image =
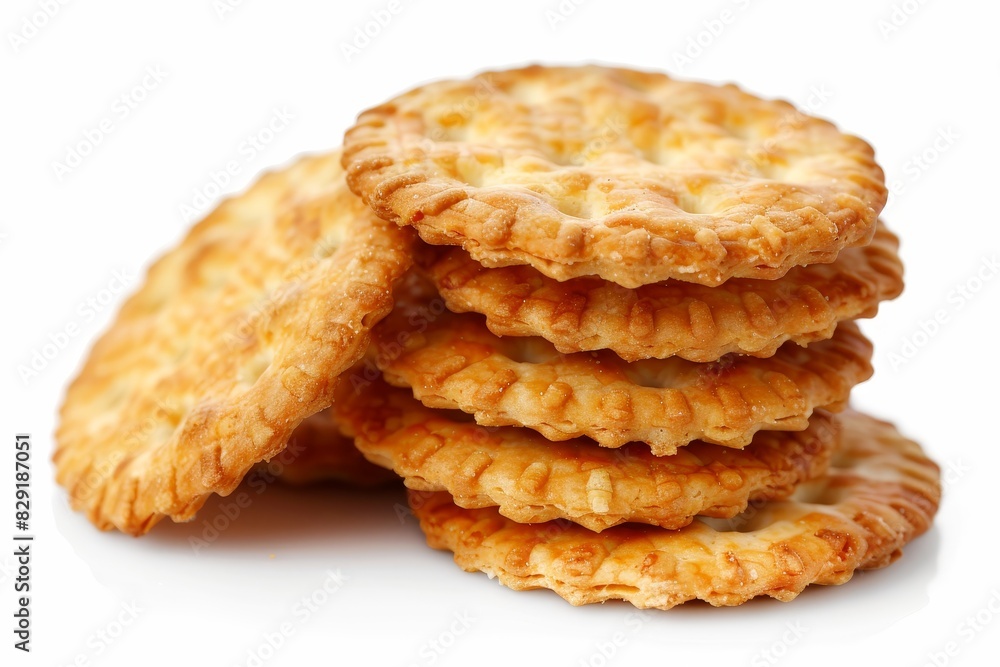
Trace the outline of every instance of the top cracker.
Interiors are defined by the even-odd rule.
[[[69,492],[71,502],[101,528],[115,527],[130,534],[142,534],[163,517],[189,520],[211,493],[229,494],[253,465],[281,453],[301,420],[331,404],[338,375],[360,358],[368,345],[370,328],[392,309],[392,286],[411,264],[413,234],[375,217],[346,187],[338,153],[306,158],[285,169],[267,174],[241,195],[226,200],[194,228],[183,241],[152,266],[141,289],[124,304],[115,321],[95,345],[62,404],[54,457],[58,480]]]
[[[833,261],[841,248],[866,244],[887,198],[883,175],[867,142],[839,131],[832,123],[803,114],[786,102],[763,100],[736,88],[675,80],[662,74],[593,66],[529,68],[484,73],[464,81],[443,81],[422,86],[361,114],[345,139],[344,163],[350,187],[382,218],[415,227],[427,243],[461,246],[487,267],[528,264],[556,280],[594,274],[629,288],[673,278],[714,287],[731,277],[775,279],[794,266]]]

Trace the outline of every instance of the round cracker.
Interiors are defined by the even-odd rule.
[[[677,281],[668,281],[629,289],[597,277],[581,277],[559,282],[526,265],[487,269],[460,248],[428,247],[419,263],[452,311],[484,313],[489,330],[501,336],[542,336],[563,353],[608,349],[628,361],[675,356],[698,362],[711,362],[731,352],[768,358],[787,340],[803,345],[831,337],[839,321],[875,316],[880,302],[897,297],[903,289],[903,267],[897,252],[899,239],[880,223],[870,246],[844,249],[834,263],[792,268],[783,278],[771,281],[734,278],[715,288]]]
[[[824,473],[837,439],[834,417],[821,411],[814,414],[807,429],[798,433],[760,432],[743,451],[695,442],[669,457],[656,457],[640,442],[618,450],[603,449],[584,438],[555,443],[528,429],[509,427],[487,428],[473,424],[465,413],[430,409],[415,400],[409,391],[388,386],[380,379],[343,383],[331,410],[345,432],[354,435],[356,447],[372,462],[395,471],[412,490],[448,492],[458,506],[469,508],[497,506],[500,514],[515,521],[533,523],[566,518],[596,532],[626,522],[639,522],[674,529],[688,525],[696,514],[729,518],[743,511],[749,503],[788,496],[799,483]]]
[[[597,534],[568,521],[526,525],[502,517],[495,508],[461,509],[444,493],[410,492],[410,502],[431,547],[453,551],[456,562],[467,571],[483,571],[514,590],[549,588],[576,606],[620,598],[638,607],[666,609],[696,598],[717,606],[737,605],[764,594],[788,602],[810,584],[832,585],[846,583],[856,570],[884,567],[901,555],[903,546],[929,528],[941,497],[939,469],[915,443],[902,437],[892,425],[852,411],[838,416],[843,425],[840,448],[827,475],[800,487],[791,500],[766,502],[731,520],[699,519],[677,531],[637,525],[616,526]]]
[[[673,80],[662,74],[595,66],[531,68],[484,73],[467,80],[437,82],[418,87],[364,113],[346,134],[344,159],[349,184],[381,217],[416,227],[425,241],[437,245],[460,245],[488,267],[528,264],[557,281],[592,274],[629,288],[674,278],[715,287],[731,277],[775,279],[796,265],[833,261],[841,248],[867,243],[886,200],[885,178],[869,144],[781,101],[763,100],[734,87]]]
[[[279,454],[302,419],[330,405],[337,376],[359,359],[367,347],[371,327],[392,308],[392,286],[411,264],[413,236],[374,216],[345,186],[339,152],[306,158],[287,168],[267,174],[243,194],[225,201],[194,228],[181,243],[152,266],[141,289],[126,302],[109,330],[98,340],[66,396],[56,437],[55,461],[58,481],[68,489],[71,502],[102,529],[113,528],[140,535],[166,515],[178,521],[190,519],[211,493],[229,494],[253,465]]]
[[[586,435],[606,447],[619,447],[634,441],[646,442],[656,456],[671,455],[694,439],[742,449],[758,430],[804,430],[815,408],[840,409],[854,386],[870,377],[872,346],[853,322],[841,323],[831,339],[802,347],[788,342],[769,359],[729,355],[714,363],[700,364],[675,357],[627,363],[612,352],[600,351],[563,355],[542,338],[499,337],[489,331],[480,315],[451,313],[427,293],[427,285],[414,277],[397,292],[397,308],[375,331],[373,358],[390,384],[411,388],[415,397],[429,407],[460,410],[474,415],[479,424],[491,426],[526,426],[557,442]]]

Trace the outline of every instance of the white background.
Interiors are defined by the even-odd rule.
[[[823,3],[788,0],[677,2],[582,1],[556,23],[559,2],[403,0],[388,25],[349,60],[341,48],[388,0],[331,3],[248,0],[221,16],[216,2],[68,2],[33,33],[40,1],[6,0],[0,13],[0,115],[0,282],[3,296],[2,437],[0,540],[8,545],[14,433],[27,431],[34,437],[33,653],[12,650],[13,599],[10,549],[0,546],[0,662],[5,665],[241,665],[286,621],[294,632],[264,665],[341,664],[579,664],[762,665],[927,664],[990,665],[1000,649],[1000,623],[987,604],[1000,588],[992,514],[998,491],[996,352],[1000,282],[990,264],[1000,251],[996,132],[999,5],[985,1],[847,0]],[[791,99],[872,142],[895,190],[885,218],[903,236],[908,288],[864,328],[876,343],[877,376],[856,391],[856,404],[893,421],[922,442],[947,471],[946,498],[935,527],[887,570],[859,575],[843,587],[810,589],[792,604],[767,600],[728,610],[697,604],[639,617],[624,603],[574,609],[549,591],[516,593],[454,567],[448,554],[428,550],[412,520],[401,523],[392,509],[402,494],[268,488],[207,548],[195,553],[189,541],[224,509],[211,502],[192,525],[161,525],[143,539],[100,533],[69,509],[48,465],[55,412],[68,379],[122,297],[115,271],[135,276],[182,235],[190,223],[181,212],[231,159],[241,168],[224,191],[239,191],[261,170],[306,152],[335,147],[357,112],[421,81],[531,61],[623,63],[711,81],[735,81],[760,94]],[[106,118],[112,129],[78,167],[59,179],[53,165]],[[78,330],[36,376],[22,378],[18,369],[70,324]],[[242,144],[268,125],[276,108],[295,117],[257,154]],[[323,586],[329,568],[345,577],[338,590],[307,615],[294,605]],[[150,79],[126,117],[120,97],[143,82],[147,68],[160,68],[162,80]],[[677,59],[694,39],[705,45],[687,63]],[[460,636],[449,636],[456,614],[469,619]],[[937,316],[944,322],[924,335],[920,323]],[[978,631],[964,619],[978,613],[985,623]],[[707,30],[725,9],[729,23]],[[429,647],[435,639],[450,645],[442,654]],[[761,652],[770,648],[783,655],[775,662]]]

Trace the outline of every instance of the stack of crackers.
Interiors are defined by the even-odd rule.
[[[884,567],[930,525],[940,499],[939,468],[892,426],[847,407],[851,388],[871,376],[871,345],[855,323],[903,290],[897,239],[879,218],[887,192],[870,145],[780,101],[763,100],[742,91],[624,69],[537,66],[424,85],[361,114],[341,149],[266,175],[241,196],[226,200],[156,265],[93,349],[62,408],[54,462],[73,503],[99,526],[141,535],[161,519],[190,520],[211,494],[230,494],[254,465],[280,454],[293,438],[304,452],[283,472],[291,482],[333,478],[365,484],[401,476],[430,546],[450,550],[463,570],[483,571],[514,589],[548,587],[575,605],[621,598],[641,607],[667,608],[692,599],[733,606],[761,594],[788,601],[810,584],[843,584],[856,570]]]

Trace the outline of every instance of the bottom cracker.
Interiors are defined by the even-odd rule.
[[[453,551],[456,562],[466,571],[483,571],[512,589],[550,588],[575,606],[619,598],[640,607],[666,609],[696,598],[717,606],[737,605],[762,594],[784,601],[793,599],[809,584],[840,584],[849,580],[855,570],[881,568],[899,557],[905,544],[928,529],[940,501],[939,468],[924,455],[918,444],[902,437],[892,425],[849,410],[840,416],[843,428],[840,447],[826,476],[799,487],[792,500],[766,503],[731,519],[699,519],[685,528],[672,531],[650,526],[624,525],[595,533],[565,520],[523,525],[501,516],[495,508],[463,509],[456,506],[447,493],[410,492],[410,502],[431,547]]]

